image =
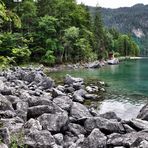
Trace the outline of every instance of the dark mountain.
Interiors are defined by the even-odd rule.
[[[148,5],[138,4],[135,5],[131,7],[124,7],[116,9],[101,8],[101,11],[103,18],[105,26],[109,28],[113,27],[120,31],[120,32],[132,34],[132,35],[135,40],[139,45],[141,49],[141,54],[144,55],[148,55]],[[92,15],[94,15],[96,10],[95,7],[89,7],[89,9]]]

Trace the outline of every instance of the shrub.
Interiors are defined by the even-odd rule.
[[[24,48],[14,48],[12,49],[12,53],[15,59],[16,63],[20,63],[18,64],[23,63],[28,61],[31,54],[31,51],[26,47],[22,47]]]

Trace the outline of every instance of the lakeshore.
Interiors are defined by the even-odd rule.
[[[14,144],[21,146],[26,146],[34,148],[45,148],[47,147],[56,148],[83,147],[81,148],[100,147],[105,148],[122,146],[123,148],[132,147],[148,146],[147,138],[148,136],[147,128],[148,122],[148,113],[147,111],[148,105],[145,105],[137,115],[137,117],[126,121],[116,115],[115,112],[107,112],[101,115],[95,108],[95,106],[88,106],[84,104],[88,100],[92,100],[92,101],[101,99],[101,96],[106,90],[104,82],[99,81],[93,85],[86,85],[83,79],[79,77],[73,77],[69,75],[65,75],[64,84],[60,85],[56,85],[53,79],[46,76],[40,68],[35,69],[15,67],[0,73],[0,110],[0,124],[1,146],[10,147]]]

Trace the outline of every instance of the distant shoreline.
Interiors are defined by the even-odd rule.
[[[125,60],[130,59],[128,60],[133,60],[144,59],[148,59],[148,57],[132,57],[126,56],[128,57],[118,57],[119,61]]]

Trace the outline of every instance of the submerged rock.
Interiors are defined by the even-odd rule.
[[[76,78],[71,76],[67,74],[64,81],[65,84],[72,85],[75,83],[78,83],[83,84],[84,82],[85,81],[81,78]]]

